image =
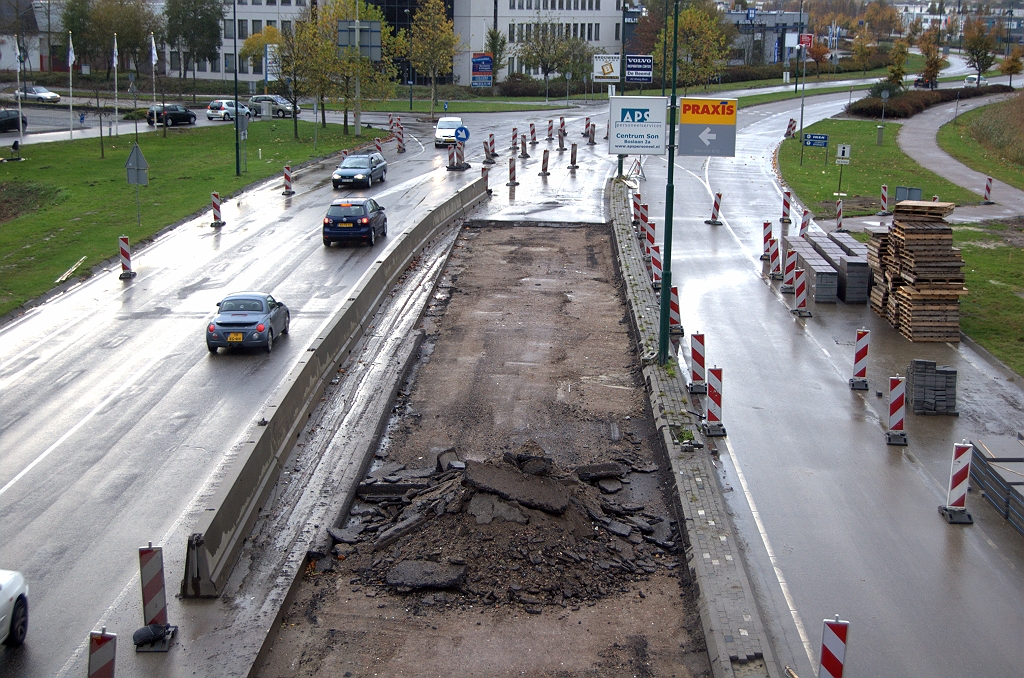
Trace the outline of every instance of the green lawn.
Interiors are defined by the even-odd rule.
[[[955,123],[951,121],[940,128],[937,138],[940,147],[956,159],[975,170],[991,176],[1019,189],[1024,189],[1024,166],[1002,157],[997,153],[991,151],[976,141],[968,132],[969,125],[973,120],[989,114],[992,106],[984,106],[961,115]]]
[[[883,146],[876,146],[876,122],[870,121],[829,119],[805,128],[804,133],[829,134],[829,159],[826,165],[824,149],[804,147],[803,166],[799,163],[801,147],[796,139],[784,140],[779,152],[779,163],[782,176],[802,201],[820,218],[834,218],[840,168],[833,160],[837,144],[851,144],[851,163],[843,168],[842,183],[845,216],[871,215],[880,209],[880,186],[888,184],[890,199],[894,196],[896,185],[922,188],[924,196],[938,195],[941,200],[965,204],[978,202],[977,195],[953,184],[917,164],[900,150],[895,140],[900,123],[886,123]]]
[[[171,224],[209,205],[211,191],[218,191],[223,199],[255,181],[281,174],[284,164],[296,165],[366,141],[342,135],[340,125],[318,130],[318,146],[313,152],[313,123],[299,122],[301,141],[294,140],[291,120],[276,122],[255,122],[249,128],[247,172],[235,177],[234,131],[232,125],[198,128],[171,128],[166,139],[160,132],[139,136],[140,147],[150,165],[148,186],[141,187],[141,229],[137,225],[134,187],[128,186],[124,166],[135,137],[127,133],[113,140],[105,139],[105,159],[101,159],[98,138],[30,145],[23,150],[25,162],[0,164],[0,221],[0,244],[0,316],[49,290],[56,280],[83,255],[87,258],[78,271],[82,272],[117,253],[117,237],[125,233],[136,244]],[[24,212],[20,217],[10,219],[16,211]]]
[[[742,96],[738,97],[738,107],[742,108],[759,105],[781,100],[798,98],[802,95],[799,93],[794,94],[792,90],[787,91],[756,95]],[[834,87],[815,89],[806,91],[806,96],[813,96],[843,92],[849,92],[851,88],[844,86]],[[864,84],[852,87],[856,91],[863,91],[869,89],[871,85]]]
[[[512,112],[538,110],[553,110],[565,108],[565,99],[552,98],[549,104],[544,104],[543,99],[537,100],[526,99],[518,100],[514,99],[449,101],[449,111],[445,112],[443,99],[434,109],[435,116],[465,113]],[[383,101],[369,101],[363,103],[362,111],[410,113],[408,99],[392,99]],[[431,107],[429,100],[413,99],[413,113],[429,113]],[[339,111],[343,110],[343,105],[331,103],[326,106],[328,110]],[[350,108],[350,121],[352,118],[352,109]]]

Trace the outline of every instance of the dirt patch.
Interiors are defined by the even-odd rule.
[[[692,591],[681,555],[669,471],[649,415],[615,275],[609,231],[604,228],[570,229],[512,228],[465,231],[459,240],[425,324],[428,337],[410,377],[401,390],[387,434],[346,524],[333,532],[337,545],[308,569],[271,654],[258,675],[270,677],[319,675],[382,676],[706,676],[710,670]]]
[[[987,222],[979,225],[955,225],[951,228],[956,232],[978,232],[997,237],[1001,240],[985,241],[973,241],[969,244],[980,247],[992,247],[1009,246],[1019,248],[1024,248],[1024,217],[1020,216],[1006,219]]]
[[[842,198],[843,204],[844,214],[849,214],[872,213],[881,209],[881,204],[879,199],[870,197],[860,196],[848,196]],[[817,208],[814,212],[815,217],[821,219],[835,219],[837,215],[835,200],[827,200],[818,202]]]

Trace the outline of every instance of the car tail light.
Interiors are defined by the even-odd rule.
[[[368,217],[364,217],[359,220],[359,223],[364,224],[368,224],[370,220],[369,219]]]
[[[265,330],[265,326],[262,322],[256,326],[257,333],[258,332],[262,332]]]
[[[212,333],[215,332],[216,328],[214,324],[212,322],[208,327],[208,332]]]
[[[325,225],[329,225],[332,223],[330,219],[325,217],[323,220],[323,224]]]

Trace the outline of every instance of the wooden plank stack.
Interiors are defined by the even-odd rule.
[[[870,296],[871,308],[886,319],[907,338],[916,342],[958,342],[960,333],[959,322],[959,297],[968,293],[964,288],[963,261],[959,250],[953,247],[952,230],[944,218],[953,212],[954,203],[902,201],[894,208],[893,223],[884,233],[882,229],[869,229],[872,236],[867,246],[868,258],[875,284]]]

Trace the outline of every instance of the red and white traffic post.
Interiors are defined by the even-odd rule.
[[[669,330],[670,334],[682,335],[683,329],[681,322],[681,316],[678,295],[678,289],[675,285],[670,288],[669,309]]]
[[[954,446],[946,505],[938,507],[939,512],[949,524],[973,524],[973,518],[966,510],[966,496],[969,489],[969,479],[973,445],[964,439],[961,443]]]
[[[638,231],[638,236],[642,243],[646,242],[649,217],[649,206],[645,203],[641,203],[639,207],[639,223],[640,227]]]
[[[548,166],[549,164],[549,150],[544,148],[542,156],[542,168],[540,172],[539,171],[539,176],[549,176]]]
[[[536,136],[535,125],[531,121],[530,126],[530,144],[535,146],[538,142]]]
[[[99,632],[93,631],[89,634],[88,665],[87,669],[89,678],[114,678],[115,674],[116,652],[116,634],[106,632],[106,626],[103,626]]]
[[[285,189],[281,195],[289,196],[294,195],[295,192],[292,188],[292,177],[291,170],[290,166],[286,165],[283,170],[284,185]]]
[[[509,158],[509,180],[506,185],[510,187],[518,186],[519,182],[516,179],[516,175],[515,158]]]
[[[904,430],[905,412],[905,378],[897,375],[889,378],[889,405],[888,428],[886,435],[886,441],[888,445],[907,446],[907,437]]]
[[[763,262],[769,260],[770,254],[770,241],[772,238],[772,222],[766,220],[763,224],[763,252],[760,258]]]
[[[790,312],[800,317],[811,317],[811,313],[807,308],[807,287],[805,270],[797,267],[794,271],[794,307]]]
[[[888,186],[884,184],[881,187],[881,211],[875,214],[878,216],[888,216],[892,214],[889,208]]]
[[[782,216],[780,219],[780,223],[787,224],[791,223],[791,219],[790,215],[791,211],[791,193],[788,189],[783,192]]]
[[[524,159],[531,157],[527,152],[527,142],[524,134],[521,138],[521,154],[517,157]]]
[[[843,203],[842,199],[836,200],[836,231],[843,231]]]
[[[489,167],[485,165],[481,167],[481,177],[484,181],[485,189],[489,194],[492,191],[489,187]]]
[[[213,227],[221,227],[226,223],[222,220],[221,211],[221,200],[218,192],[211,192],[211,204],[213,215],[213,220],[210,225]]]
[[[139,548],[140,575],[142,588],[143,620],[145,625],[156,624],[167,624],[168,620],[163,566],[162,547],[156,547],[150,542],[148,546]]]
[[[393,114],[389,112],[388,117],[388,119],[389,131],[393,131],[394,127],[394,123]]]
[[[519,145],[518,140],[518,131],[516,127],[512,127],[511,144],[511,149],[513,152],[517,150]]]
[[[727,435],[722,419],[722,368],[714,367],[707,370],[707,416],[703,426],[705,435],[709,437],[723,437]]]
[[[810,213],[808,209],[803,209],[798,234],[799,237],[806,238],[809,228],[810,217]]]
[[[496,164],[490,152],[489,146],[487,141],[483,141],[482,144],[483,145],[484,157],[482,164],[487,165],[491,165]]]
[[[595,137],[596,133],[596,124],[591,122],[589,133],[588,145],[596,145]]]
[[[789,124],[788,122],[787,129],[785,134],[785,138],[789,138],[793,137],[796,130],[797,125],[797,121],[794,119],[790,119]]]
[[[841,620],[837,614],[833,620],[823,620],[821,651],[820,656],[818,678],[842,678],[844,669],[846,648],[848,640],[849,621]]]
[[[632,195],[632,219],[633,225],[638,225],[640,222],[640,208],[642,199],[639,190]]]
[[[566,137],[564,129],[558,129],[558,152],[564,152],[566,149],[564,143]]]
[[[586,117],[585,119],[585,123],[584,128],[582,134],[583,136],[587,136],[590,132],[590,127],[591,123],[590,121],[590,117]]]
[[[447,169],[450,171],[456,169],[456,159],[455,146],[451,144],[447,146],[448,154],[448,160]]]
[[[397,143],[397,153],[405,153],[406,149],[404,141],[404,129],[400,123],[396,123]]]
[[[853,390],[869,390],[869,385],[866,376],[868,358],[870,341],[870,331],[866,329],[858,329],[856,332],[855,355],[855,360],[853,376],[849,381],[850,388]]]
[[[932,202],[935,203],[939,202],[939,196],[937,195],[933,195],[932,198]]]
[[[652,286],[655,290],[660,289],[662,277],[662,264],[660,250],[658,246],[655,245],[650,247],[651,255],[651,272]]]
[[[714,225],[722,225],[722,223],[719,219],[720,210],[722,195],[721,191],[714,194],[711,218],[705,221],[705,224]]]
[[[554,136],[553,135],[553,119],[548,119],[547,134],[546,140],[549,141],[553,140]]]
[[[495,141],[494,134],[490,133],[488,142],[490,155],[493,157],[498,155],[495,149]]]
[[[656,222],[649,220],[645,222],[646,252],[649,256],[651,248],[655,245],[656,239]]]
[[[982,204],[993,204],[991,197],[993,178],[991,177],[987,177],[984,192]]]
[[[137,274],[132,268],[129,238],[126,234],[119,237],[119,254],[121,266],[121,271],[119,278],[123,280],[134,278]]]
[[[688,387],[688,391],[692,394],[701,394],[707,392],[705,380],[705,336],[701,333],[694,333],[690,335],[691,353],[691,381]]]
[[[572,143],[571,148],[570,163],[567,169],[574,170],[578,169],[577,158],[577,143]]]
[[[787,249],[785,255],[783,265],[783,279],[779,289],[780,293],[790,294],[794,292],[795,282],[795,271],[797,260],[797,255],[795,249]]]
[[[378,153],[382,153],[382,143],[380,138],[374,138],[375,151]]]
[[[560,117],[559,127],[559,131],[560,133],[563,138],[566,136],[565,121],[564,117]]]
[[[779,240],[772,238],[769,244],[769,255],[770,271],[769,275],[771,279],[782,279],[782,272],[779,251]]]

